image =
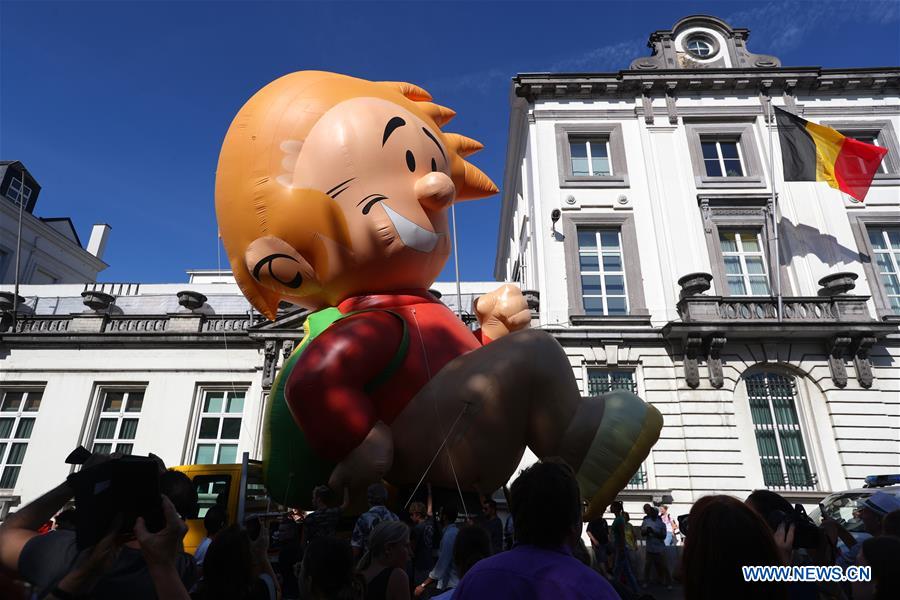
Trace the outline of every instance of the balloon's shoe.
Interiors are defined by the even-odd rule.
[[[615,390],[596,398],[587,398],[583,402],[603,402],[602,415],[586,454],[576,474],[583,495],[590,503],[585,515],[587,519],[601,516],[606,507],[626,485],[639,468],[659,436],[664,420],[658,410],[629,391]]]

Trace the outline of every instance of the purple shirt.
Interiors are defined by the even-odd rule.
[[[516,545],[513,549],[479,561],[464,577],[456,589],[453,600],[511,599],[524,600],[551,598],[555,600],[620,600],[619,596],[603,577],[574,558],[568,548],[546,549],[528,545]]]

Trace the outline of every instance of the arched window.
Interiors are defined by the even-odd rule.
[[[809,459],[796,404],[797,392],[795,381],[792,376],[771,372],[759,372],[743,377],[746,383],[749,404],[765,486],[772,488],[793,489],[814,489],[817,483],[815,474],[811,472]]]
[[[686,46],[688,52],[699,58],[708,58],[713,52],[713,45],[706,39],[703,37],[697,36],[689,39]]]

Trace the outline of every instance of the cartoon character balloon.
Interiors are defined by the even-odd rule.
[[[659,412],[626,391],[582,400],[565,353],[551,335],[527,329],[531,318],[521,291],[508,284],[478,299],[475,309],[481,328],[474,333],[427,291],[449,257],[448,210],[452,203],[496,194],[495,184],[464,158],[482,148],[479,142],[441,129],[456,113],[434,103],[423,88],[402,82],[373,82],[332,73],[307,71],[290,74],[270,83],[249,100],[234,119],[222,147],[216,181],[216,207],[220,231],[237,282],[253,306],[272,319],[281,300],[310,309],[305,336],[281,370],[272,388],[265,423],[264,461],[269,493],[285,504],[305,507],[316,484],[357,489],[382,479],[399,486],[413,486],[423,477],[438,486],[488,493],[507,482],[528,446],[539,456],[560,455],[575,468],[583,492],[597,511],[628,481],[657,439],[662,422]]]

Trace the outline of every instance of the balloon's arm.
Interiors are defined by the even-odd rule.
[[[402,326],[394,316],[388,313],[369,312],[349,317],[334,324],[309,344],[293,368],[286,386],[286,398],[292,412],[313,450],[323,458],[339,461],[364,440],[378,419],[370,397],[365,391],[366,384],[385,370],[395,355],[402,339]]]

